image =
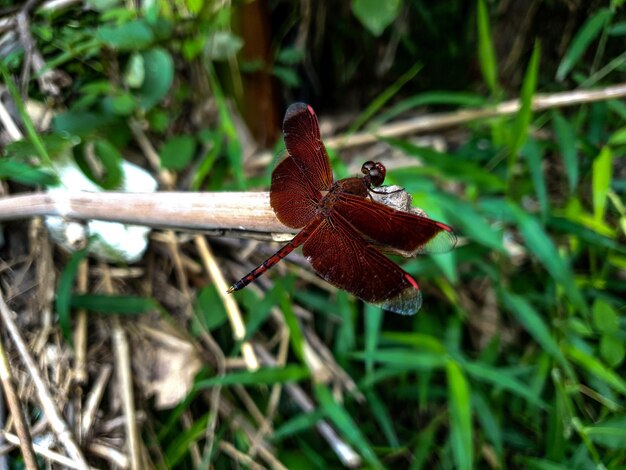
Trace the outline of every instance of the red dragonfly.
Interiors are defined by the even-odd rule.
[[[263,274],[297,247],[303,245],[302,252],[314,269],[325,281],[367,302],[397,313],[411,315],[418,311],[422,302],[420,288],[414,278],[378,250],[409,257],[426,253],[442,253],[450,250],[456,245],[456,236],[449,226],[426,217],[398,210],[373,200],[371,193],[384,182],[386,170],[382,164],[369,161],[362,165],[363,177],[355,177],[334,181],[328,155],[321,139],[317,118],[311,106],[303,103],[294,103],[288,109],[282,126],[288,156],[279,163],[271,175],[270,203],[278,219],[286,226],[301,229],[299,233],[276,253],[229,288],[228,293],[241,289]]]

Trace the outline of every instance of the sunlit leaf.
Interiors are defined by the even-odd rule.
[[[592,168],[592,183],[593,199],[594,215],[596,220],[602,220],[604,217],[607,199],[607,195],[610,188],[612,173],[613,154],[609,146],[604,146],[594,161]]]
[[[495,50],[489,22],[489,15],[484,0],[478,0],[477,11],[478,48],[478,54],[482,75],[487,85],[493,94],[498,93],[497,72],[497,68]]]
[[[473,438],[471,412],[471,400],[469,384],[465,376],[461,367],[454,361],[448,360],[446,364],[446,373],[448,384],[448,397],[450,404],[450,418],[451,436],[450,438],[452,450],[456,463],[455,468],[468,470],[473,468]]]

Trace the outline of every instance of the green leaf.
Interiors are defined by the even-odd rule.
[[[154,299],[136,296],[122,295],[86,294],[73,295],[71,299],[71,307],[84,309],[89,311],[107,314],[116,314],[131,315],[142,314],[154,311],[159,307]]]
[[[504,188],[505,185],[501,178],[491,172],[487,171],[479,165],[466,160],[461,160],[458,156],[445,153],[424,147],[420,147],[403,140],[392,138],[379,138],[381,140],[411,156],[419,157],[426,165],[438,169],[442,175],[447,179],[457,179],[463,182],[476,184],[482,187],[486,190],[495,190]]]
[[[318,384],[315,388],[315,394],[321,406],[328,417],[334,424],[344,437],[354,445],[366,461],[375,468],[381,468],[383,467],[361,430],[344,407],[335,402],[331,394],[325,386]]]
[[[446,374],[448,382],[448,398],[450,406],[450,420],[451,434],[450,438],[453,455],[456,463],[454,468],[471,470],[473,467],[473,439],[471,409],[471,400],[469,384],[461,368],[457,363],[449,359],[446,363]]]
[[[201,290],[197,296],[196,300],[195,317],[202,327],[209,331],[213,331],[225,323],[228,318],[223,302],[219,301],[219,296],[216,288],[214,284],[209,284]]]
[[[307,378],[310,374],[308,369],[304,367],[291,365],[287,365],[283,367],[272,367],[262,368],[255,371],[242,371],[234,372],[204,380],[198,381],[195,385],[194,390],[209,388],[216,386],[245,385],[251,385],[272,384],[296,382]]]
[[[562,284],[565,294],[576,308],[584,313],[588,313],[588,307],[575,282],[571,269],[567,264],[560,256],[556,246],[536,219],[520,208],[515,204],[509,201],[509,207],[525,240],[529,250],[543,265],[555,280]]]
[[[478,48],[478,54],[482,75],[492,94],[498,94],[497,72],[497,68],[495,50],[491,33],[489,19],[489,15],[484,0],[478,0],[477,11]]]
[[[378,347],[379,338],[383,315],[383,310],[369,304],[365,304],[365,311],[363,316],[365,324],[365,352],[367,356],[365,362],[366,375],[370,375],[374,369],[374,365],[373,356]]]
[[[145,75],[142,85],[138,90],[137,95],[140,101],[140,105],[146,110],[150,109],[160,102],[167,94],[173,81],[174,73],[174,65],[171,55],[165,49],[159,48],[155,48],[142,53],[144,63]]]
[[[393,98],[404,85],[414,79],[423,66],[421,63],[417,63],[404,73],[390,86],[381,93],[355,118],[345,135],[349,135],[355,132],[375,114],[392,98]]]
[[[529,385],[512,376],[510,372],[500,369],[491,366],[480,362],[466,362],[462,364],[463,369],[474,379],[488,383],[495,387],[504,389],[527,400],[530,403],[543,409],[547,408],[547,404],[540,398],[536,392],[531,389]]]
[[[150,27],[146,24],[144,20],[139,19],[122,24],[111,26],[103,26],[99,27],[96,36],[98,40],[110,47],[120,50],[135,50],[142,49],[150,45],[154,41],[154,36]]]
[[[585,52],[589,46],[597,37],[613,15],[612,11],[608,9],[599,9],[593,16],[588,19],[574,37],[557,70],[556,77],[557,81],[562,81],[570,72]]]
[[[619,338],[612,335],[606,334],[601,336],[600,345],[600,352],[604,360],[613,368],[619,365],[623,362],[625,354],[625,347],[623,341]]]
[[[72,294],[74,287],[74,282],[80,263],[85,259],[88,254],[87,247],[72,254],[70,259],[60,275],[59,282],[57,287],[55,305],[62,334],[67,342],[73,347],[72,331],[71,326],[71,313],[70,309],[72,302]]]
[[[553,123],[553,127],[557,142],[559,146],[560,152],[562,154],[568,180],[569,189],[570,195],[577,188],[579,176],[579,169],[578,156],[576,150],[576,132],[572,125],[557,111],[553,111],[552,115]]]
[[[58,183],[58,179],[56,175],[48,171],[33,167],[25,163],[19,161],[6,159],[0,159],[0,179],[9,179],[26,185],[39,186],[37,185],[50,186]]]
[[[612,171],[613,155],[609,146],[604,146],[594,161],[592,167],[592,185],[593,197],[594,217],[598,222],[604,219],[607,197],[610,187],[612,176]]]
[[[620,326],[619,325],[620,319],[618,314],[609,303],[599,298],[594,301],[592,308],[592,319],[595,327],[600,333],[616,334],[619,330]]]
[[[567,346],[565,353],[572,360],[588,371],[587,372],[604,382],[609,386],[622,394],[626,396],[626,383],[620,374],[612,371],[596,358],[572,346]]]
[[[101,174],[96,174],[90,165],[91,161],[86,157],[86,145],[80,145],[74,148],[74,157],[82,172],[95,183],[105,189],[116,189],[121,185],[122,181],[122,168],[121,170],[122,158],[121,153],[109,142],[103,139],[99,139],[94,142],[94,149],[93,156],[98,159],[103,170]]]
[[[546,218],[549,212],[549,201],[543,171],[542,162],[543,158],[542,153],[542,149],[534,138],[528,138],[521,151],[521,153],[526,159],[541,212],[542,218]]]
[[[126,69],[124,76],[124,83],[130,88],[139,88],[143,83],[145,76],[145,68],[143,55],[138,53],[133,53],[130,58],[127,64]]]
[[[511,165],[515,162],[518,153],[527,139],[529,126],[532,118],[532,106],[534,94],[536,89],[539,66],[540,50],[540,44],[535,42],[535,46],[525,74],[522,86],[520,99],[521,105],[514,122],[513,127],[510,148],[511,156],[509,162],[509,178],[512,173],[512,169]]]
[[[407,349],[379,349],[374,352],[357,352],[350,354],[350,357],[361,360],[370,360],[381,365],[409,370],[428,370],[442,368],[445,364],[445,357],[441,354],[434,354],[430,352],[420,352]]]
[[[585,428],[587,436],[595,443],[610,449],[615,449],[626,450],[626,416],[614,416],[592,425]]]
[[[622,145],[626,144],[626,127],[622,127],[611,134],[611,136],[609,139],[609,144],[614,145]]]
[[[523,297],[510,293],[505,290],[501,290],[500,294],[506,307],[515,316],[518,321],[547,353],[548,353],[563,367],[571,378],[574,378],[574,373],[558,345],[550,333],[550,331],[543,319],[530,303],[526,301]]]
[[[379,425],[389,444],[392,448],[396,448],[400,447],[400,443],[394,428],[392,418],[386,405],[380,398],[373,388],[364,392],[371,411]]]
[[[165,142],[160,152],[160,161],[163,168],[175,170],[184,170],[195,155],[196,143],[195,139],[187,135],[184,136],[177,136],[172,138]]]
[[[317,411],[303,413],[299,414],[285,422],[272,433],[271,438],[271,442],[278,442],[284,439],[291,437],[316,425],[324,416],[323,410],[315,410]]]
[[[390,25],[395,19],[399,13],[402,4],[402,0],[387,0],[383,1],[375,0],[352,0],[352,10],[354,14],[365,27],[375,36],[380,36],[386,27]]]
[[[305,342],[299,322],[293,310],[291,300],[284,292],[281,299],[281,307],[285,322],[289,330],[291,344],[295,354],[298,359],[303,362],[305,361],[304,346]]]

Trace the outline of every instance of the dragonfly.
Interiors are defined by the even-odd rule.
[[[288,227],[300,230],[292,240],[228,289],[229,294],[245,287],[283,259],[296,248],[302,245],[302,252],[316,273],[328,283],[350,293],[366,302],[399,314],[412,315],[420,309],[422,302],[421,290],[416,280],[383,253],[396,254],[406,257],[447,252],[455,247],[457,238],[452,228],[445,224],[417,214],[397,209],[376,201],[373,197],[385,181],[386,169],[383,163],[368,161],[361,166],[362,177],[351,177],[334,181],[330,160],[321,138],[317,117],[311,106],[304,103],[294,103],[287,109],[283,124],[283,131],[287,155],[275,168],[271,176],[270,203],[279,221]]]

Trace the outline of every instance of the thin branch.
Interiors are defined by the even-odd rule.
[[[8,359],[2,341],[0,341],[0,378],[7,404],[9,408],[14,421],[14,426],[20,441],[19,445],[24,459],[25,467],[29,470],[36,470],[38,466],[33,450],[31,437],[22,408],[22,405],[15,389],[14,379]]]
[[[501,103],[493,107],[473,109],[463,109],[452,112],[426,115],[403,121],[391,123],[374,130],[350,135],[327,138],[323,141],[327,147],[337,149],[359,146],[375,143],[381,137],[397,137],[440,130],[478,120],[514,114],[519,111],[521,106],[519,98]],[[600,101],[622,98],[626,96],[626,83],[595,90],[583,89],[546,95],[538,94],[533,99],[533,111],[578,105]]]
[[[83,453],[77,445],[71,432],[58,409],[53,399],[50,395],[38,368],[33,359],[24,340],[21,335],[18,327],[13,319],[13,314],[7,305],[2,294],[0,294],[0,316],[6,327],[8,333],[15,345],[19,355],[30,376],[36,391],[39,402],[50,425],[59,440],[64,447],[77,468],[87,470],[89,467]]]

